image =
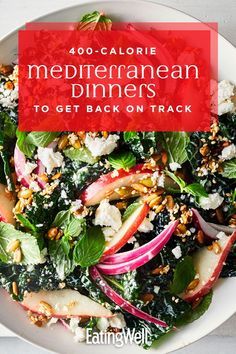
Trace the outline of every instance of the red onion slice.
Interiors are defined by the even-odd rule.
[[[108,264],[112,265],[116,264],[130,261],[135,260],[141,256],[145,255],[148,252],[154,249],[154,248],[158,248],[161,250],[169,240],[176,228],[178,224],[178,220],[177,220],[167,225],[169,226],[165,229],[158,235],[152,240],[140,247],[130,251],[119,253],[105,257],[101,264],[105,265],[103,264]]]
[[[126,300],[110,287],[104,279],[98,270],[95,266],[91,266],[89,271],[92,278],[96,284],[109,299],[110,299],[117,305],[121,308],[134,316],[155,324],[165,328],[169,326],[163,321],[150,315],[139,309]]]

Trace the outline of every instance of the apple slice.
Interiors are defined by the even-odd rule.
[[[104,251],[102,259],[104,257],[115,253],[125,245],[128,241],[137,231],[143,220],[144,220],[148,213],[150,209],[148,205],[144,203],[142,203],[124,222],[120,229],[112,238],[109,242],[106,243],[105,251]]]
[[[13,215],[13,209],[15,205],[15,198],[14,200],[13,196],[7,195],[6,190],[5,192],[6,186],[2,184],[0,184],[0,221],[1,221],[15,225],[14,213]]]
[[[27,293],[21,303],[23,307],[35,313],[48,315],[51,317],[61,318],[82,317],[111,317],[113,316],[112,312],[100,304],[81,294],[77,291],[69,289],[62,289],[64,290],[44,291]]]
[[[114,192],[118,188],[130,186],[131,184],[139,182],[139,181],[152,175],[154,171],[147,169],[143,169],[143,165],[139,164],[132,168],[128,171],[121,169],[117,171],[117,176],[113,171],[101,176],[100,178],[85,189],[80,198],[85,206],[90,206],[98,204],[102,199],[108,198],[109,200],[120,199],[120,195]]]
[[[219,277],[225,261],[231,248],[233,244],[236,240],[236,231],[229,236],[222,236],[217,242],[221,248],[220,253],[216,254],[213,250],[209,250],[206,246],[197,251],[193,257],[193,260],[196,272],[199,274],[199,283],[196,288],[186,293],[181,296],[184,300],[188,302],[192,302],[198,299],[207,294],[214,285]]]

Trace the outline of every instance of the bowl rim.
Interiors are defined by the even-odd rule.
[[[137,3],[143,4],[147,3],[159,6],[159,7],[168,8],[173,11],[183,15],[186,17],[186,21],[193,22],[204,22],[182,10],[177,9],[173,6],[167,5],[154,0],[92,0],[83,0],[76,4],[65,6],[55,11],[51,11],[44,14],[38,17],[31,18],[26,22],[39,22],[46,17],[59,14],[72,9],[77,8],[83,5],[90,4],[90,5],[94,4],[95,7],[99,5],[100,2],[107,3],[117,2]],[[33,339],[28,338],[22,334],[19,334],[13,330],[7,325],[2,323],[0,318],[1,325],[10,330],[17,337],[34,346],[52,353],[59,353],[52,349],[48,349],[44,343],[38,343]],[[198,336],[197,339],[193,338],[186,343],[184,343],[173,350],[168,353],[170,353],[176,350],[179,350],[188,346],[198,341],[212,332],[215,329],[210,329],[209,331],[205,332],[205,334]],[[5,41],[9,39],[12,35],[16,35],[18,31],[24,28],[25,24],[24,24],[10,31],[0,38],[0,45]],[[218,33],[218,38],[231,48],[235,50],[236,48],[224,35]],[[222,322],[222,324],[233,315],[232,313],[227,319]],[[225,280],[223,278],[222,282]]]

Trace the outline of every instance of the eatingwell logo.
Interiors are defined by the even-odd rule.
[[[118,348],[120,348],[124,346],[124,345],[131,344],[143,345],[148,342],[148,333],[146,329],[144,328],[140,330],[142,331],[137,332],[134,328],[132,329],[129,328],[125,330],[124,329],[119,332],[115,333],[116,332],[96,332],[91,328],[87,328],[86,331],[86,344],[98,344],[105,345],[103,344],[113,345]]]

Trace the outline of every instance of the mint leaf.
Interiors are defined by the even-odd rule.
[[[200,183],[194,183],[187,185],[184,189],[185,192],[190,194],[196,197],[208,197],[208,194],[204,188]]]
[[[31,231],[35,234],[37,233],[37,229],[36,228],[26,217],[21,214],[16,214],[16,216],[20,223],[27,229]]]
[[[194,278],[196,273],[194,267],[192,257],[188,256],[186,256],[178,263],[174,271],[174,274],[173,281],[170,287],[170,291],[175,294],[179,294],[183,292]]]
[[[200,183],[194,183],[187,185],[185,181],[180,177],[169,171],[165,171],[166,174],[171,178],[172,178],[175,183],[179,186],[181,193],[186,193],[191,195],[197,198],[200,197],[208,197],[208,194],[204,188]]]
[[[13,258],[13,252],[7,252],[6,250],[9,243],[14,240],[20,240],[20,247],[23,255],[22,259],[21,264],[27,265],[38,264],[42,262],[42,259],[39,247],[37,242],[37,238],[28,233],[25,233],[15,229],[14,226],[0,221],[0,258],[2,262],[7,263],[12,262]]]
[[[77,243],[74,249],[74,253],[73,256],[75,263],[81,266],[82,267],[88,267],[97,263],[101,257],[105,248],[105,239],[102,231],[100,227],[99,226],[96,226],[89,228],[86,233]]]
[[[52,225],[63,229],[64,228],[69,224],[71,216],[71,214],[70,210],[66,210],[64,211],[60,211],[56,216],[52,224]]]
[[[78,26],[78,30],[109,30],[111,29],[112,21],[101,12],[95,11],[92,13],[90,13],[83,16]]]
[[[123,215],[122,220],[123,222],[127,220],[130,216],[140,205],[140,203],[139,202],[135,202],[131,204],[130,204],[126,209]]]
[[[222,176],[230,179],[235,179],[236,177],[236,159],[232,159],[232,160],[227,161],[223,163],[223,169]]]
[[[173,163],[173,162],[177,163],[182,164],[188,159],[186,149],[190,141],[188,133],[182,132],[164,132],[162,133],[158,133],[157,138],[158,141],[158,137],[161,145],[163,149],[167,152],[168,158],[168,163]]]
[[[138,133],[136,132],[124,132],[123,135],[124,141],[127,142],[135,138],[139,138]]]
[[[27,135],[26,142],[29,144],[31,144],[38,147],[46,147],[61,133],[55,132],[32,132]]]
[[[84,231],[85,231],[86,224],[84,219],[80,219],[73,217],[72,218],[65,230],[65,234],[73,238],[78,236]]]
[[[72,148],[65,149],[63,152],[66,157],[73,161],[80,161],[85,162],[92,165],[92,164],[96,163],[98,159],[92,156],[91,152],[86,148],[84,147],[79,148],[81,149],[76,149],[72,147]]]
[[[185,187],[186,187],[186,182],[180,177],[169,171],[165,171],[165,172],[179,187],[181,192],[183,192]]]
[[[212,301],[213,293],[211,290],[202,300],[199,305],[192,310],[188,311],[176,324],[179,326],[191,323],[196,320],[200,318],[208,309]]]
[[[15,138],[16,130],[16,124],[11,118],[8,113],[4,112],[0,112],[0,128],[4,136],[11,139]]]
[[[109,156],[108,159],[109,162],[114,169],[122,169],[127,170],[134,166],[136,163],[136,158],[132,152],[123,152],[119,153],[114,153]]]
[[[35,150],[35,145],[32,144],[27,142],[27,133],[23,132],[21,132],[17,130],[16,132],[17,140],[17,145],[21,152],[23,152],[27,157],[31,158]]]
[[[72,255],[68,251],[68,247],[69,243],[66,239],[62,238],[61,240],[55,241],[49,241],[49,245],[48,250],[50,257],[51,260],[55,268],[60,279],[61,280],[63,280],[74,270],[75,266]],[[67,243],[67,248],[65,245],[66,241]]]

